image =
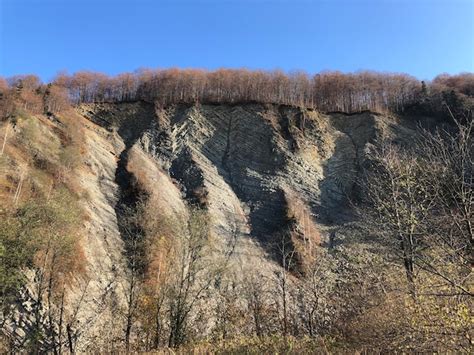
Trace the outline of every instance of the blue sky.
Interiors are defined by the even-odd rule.
[[[409,73],[421,79],[430,79],[441,72],[456,73],[464,71],[474,72],[474,0],[217,0],[113,0],[0,0],[0,75],[7,76],[23,73],[34,73],[49,81],[60,69],[72,72],[84,69],[114,74],[143,67],[166,67],[198,68],[241,67],[266,69],[303,70],[313,73],[323,70],[355,71],[363,69]]]

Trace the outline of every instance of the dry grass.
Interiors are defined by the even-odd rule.
[[[242,337],[233,339],[217,341],[205,341],[185,346],[178,349],[161,349],[152,353],[161,354],[194,354],[198,355],[209,354],[303,354],[326,354],[332,351],[341,351],[341,349],[336,350],[335,346],[331,340],[305,337],[300,338],[277,336],[268,336],[263,338],[253,337]]]

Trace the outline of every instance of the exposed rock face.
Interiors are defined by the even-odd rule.
[[[123,337],[123,323],[119,321],[126,309],[127,286],[127,265],[123,231],[119,226],[123,207],[136,203],[136,181],[147,196],[157,201],[161,213],[176,214],[185,213],[189,205],[199,205],[207,209],[214,234],[223,246],[237,240],[234,265],[237,274],[247,268],[256,268],[271,273],[279,267],[279,256],[275,246],[282,233],[287,233],[298,255],[300,266],[304,266],[306,246],[315,247],[327,241],[338,227],[352,218],[347,202],[353,191],[364,156],[365,146],[383,136],[403,139],[413,134],[411,129],[395,124],[394,119],[370,113],[348,115],[336,114],[325,115],[312,110],[283,106],[257,104],[176,106],[160,109],[147,102],[83,105],[76,110],[84,119],[87,148],[85,159],[87,167],[79,177],[82,185],[89,195],[85,206],[89,219],[86,226],[85,252],[88,263],[88,281],[78,281],[78,289],[70,293],[80,295],[69,300],[72,308],[79,300],[82,287],[87,289],[78,318],[84,330],[81,334],[80,350],[108,349],[107,344],[99,344],[97,339],[117,339]]]
[[[89,119],[116,133],[126,145],[119,155],[118,168],[123,170],[125,161],[129,151],[134,145],[166,175],[174,181],[174,186],[181,191],[181,199],[188,204],[198,204],[207,208],[212,219],[215,233],[225,238],[237,234],[250,239],[269,253],[274,235],[288,227],[289,199],[299,201],[292,207],[308,211],[310,220],[319,225],[322,230],[328,225],[337,224],[351,217],[346,202],[351,193],[364,157],[364,146],[383,135],[397,135],[397,126],[390,127],[389,120],[385,117],[367,112],[348,116],[341,114],[324,115],[315,111],[285,106],[254,104],[228,106],[224,105],[202,105],[190,106],[180,105],[167,108],[156,108],[148,103],[84,105],[80,112]],[[115,181],[120,185],[124,184],[118,174]],[[162,187],[156,184],[155,189],[159,192]]]

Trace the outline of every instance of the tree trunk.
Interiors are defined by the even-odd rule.
[[[403,256],[404,266],[408,283],[408,287],[410,295],[414,298],[416,298],[415,274],[414,271],[413,248],[412,243],[407,239],[409,238],[402,237],[401,248],[403,252]]]
[[[70,354],[73,354],[74,352],[73,339],[72,330],[70,324],[67,324],[66,329],[68,340],[68,346]]]
[[[5,147],[6,147],[7,137],[9,129],[9,124],[7,123],[4,137],[1,152],[0,150],[0,155],[1,157],[4,153]]]

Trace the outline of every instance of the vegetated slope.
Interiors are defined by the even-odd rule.
[[[139,249],[136,244],[147,238],[147,228],[141,221],[125,222],[142,213],[157,221],[175,220],[192,215],[194,207],[204,210],[215,242],[214,254],[221,252],[230,255],[226,267],[240,279],[256,270],[270,279],[285,270],[290,249],[292,261],[290,283],[297,283],[321,248],[326,249],[343,242],[354,216],[349,201],[358,191],[357,185],[368,147],[378,141],[387,140],[404,145],[415,137],[415,122],[397,117],[367,111],[353,114],[333,113],[324,114],[312,109],[270,104],[201,105],[197,104],[178,104],[165,107],[142,101],[124,103],[83,104],[68,113],[80,127],[83,151],[74,171],[75,179],[85,193],[79,200],[85,212],[82,233],[86,272],[70,286],[71,299],[66,306],[74,321],[68,324],[68,331],[75,339],[62,340],[77,351],[123,349],[124,328],[127,336],[139,338],[140,334],[134,333],[136,301],[137,254],[144,253],[147,259],[154,247],[149,240]],[[24,310],[18,312],[8,321],[9,337],[18,350],[28,335],[26,330],[36,320]],[[8,179],[2,186],[3,199],[8,200],[16,185],[8,180],[17,173],[5,170],[1,174]],[[53,133],[59,135],[63,127],[61,122],[51,122],[43,117],[38,124],[50,126]],[[210,315],[203,330],[204,335],[217,318]],[[19,301],[21,307],[28,308],[32,300]],[[203,310],[215,301],[202,305],[196,297],[196,303]],[[42,310],[41,322],[48,322],[46,310]],[[49,332],[59,332],[57,325],[50,325]],[[22,124],[17,124],[14,134],[19,134]],[[39,340],[46,349],[49,345],[46,340]],[[198,317],[199,311],[193,309],[192,317]],[[148,273],[150,268],[147,264],[141,272]]]

